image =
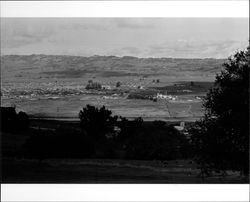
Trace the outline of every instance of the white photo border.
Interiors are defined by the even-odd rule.
[[[200,17],[198,18],[205,17],[249,17],[249,1],[218,1],[189,1],[185,0],[183,1],[1,1],[1,17]]]
[[[1,201],[97,201],[195,201],[193,202],[202,201],[249,201],[249,184],[232,184],[218,185],[198,184],[142,184],[1,184]],[[249,18],[249,1],[188,1],[183,1],[1,1],[0,6],[0,16],[3,17],[181,17],[201,18],[205,17],[242,18]]]

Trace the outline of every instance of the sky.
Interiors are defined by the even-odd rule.
[[[245,49],[249,42],[249,18],[1,18],[1,55],[6,55],[15,54],[19,55],[42,54],[65,55],[90,56],[95,55],[133,56],[137,57],[161,57],[184,58],[226,58],[234,53],[238,50]]]

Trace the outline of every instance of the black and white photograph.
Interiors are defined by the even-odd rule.
[[[71,18],[1,17],[1,179],[1,183],[94,184],[249,184],[249,18],[212,18],[124,17],[95,18],[85,17]]]

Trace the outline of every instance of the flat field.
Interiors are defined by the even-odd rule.
[[[15,104],[18,110],[21,110],[26,112],[34,117],[66,118],[71,119],[78,119],[78,114],[80,110],[88,104],[90,104],[98,107],[104,105],[114,113],[112,114],[124,116],[130,118],[138,117],[142,117],[148,120],[151,119],[167,120],[173,118],[195,119],[200,117],[202,114],[202,104],[201,100],[197,100],[194,95],[189,95],[181,96],[181,100],[173,102],[165,100],[161,100],[154,102],[150,100],[136,99],[128,99],[119,97],[114,99],[113,98],[103,99],[103,97],[99,95],[74,95],[72,96],[68,96],[60,97],[52,99],[48,98],[42,98],[35,100],[30,99],[26,98],[22,99],[2,99],[2,106],[8,106],[10,102]]]

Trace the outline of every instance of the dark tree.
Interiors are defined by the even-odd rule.
[[[94,145],[92,140],[87,136],[81,134],[76,130],[63,128],[59,128],[55,131],[49,131],[51,130],[43,131],[33,131],[33,133],[27,140],[24,146],[24,152],[25,157],[32,158],[37,158],[41,160],[48,158],[91,158],[94,153]]]
[[[212,171],[223,171],[230,170],[241,171],[244,175],[249,175],[249,61],[249,46],[247,50],[238,52],[233,56],[232,55],[224,65],[224,69],[221,73],[217,75],[214,87],[209,91],[204,101],[205,115],[201,121],[198,121],[190,131],[192,135],[192,140],[196,149],[198,163],[200,163],[202,170],[209,174]]]
[[[130,121],[127,119],[123,117],[120,117],[121,120],[119,124],[119,127],[121,130],[118,136],[117,137],[118,142],[120,142],[124,144],[126,144],[128,143],[128,139],[129,141],[133,135],[137,133],[141,130],[142,130],[143,120],[141,117],[136,118],[132,121]]]
[[[97,142],[101,142],[106,140],[108,135],[109,136],[115,133],[115,128],[118,117],[116,116],[112,116],[112,112],[109,110],[104,107],[106,106],[104,106],[99,109],[93,106],[89,105],[88,105],[80,111],[79,115],[81,127],[83,131]]]
[[[17,124],[21,130],[22,129],[25,130],[29,128],[29,119],[28,115],[24,112],[20,111],[17,115],[17,120],[18,120]]]
[[[156,160],[171,160],[181,158],[183,158],[182,151],[187,143],[186,138],[174,128],[170,126],[165,126],[159,127],[154,125],[149,127],[145,126],[136,132],[134,132],[128,140],[126,146],[126,157],[130,159]]]
[[[0,110],[0,115],[1,115],[0,117],[1,123],[0,127],[1,131],[12,131],[14,127],[13,126],[16,122],[16,111],[14,107],[1,107]]]
[[[119,126],[121,130],[119,134],[116,139],[116,144],[119,144],[121,149],[125,152],[125,158],[129,159],[152,160],[167,160],[181,158],[185,158],[185,155],[182,155],[187,152],[183,150],[187,148],[188,142],[184,135],[180,133],[175,128],[171,126],[167,126],[165,122],[154,122],[153,124],[149,123],[144,123],[142,118],[137,118],[133,120],[128,120],[125,118],[121,118],[121,121],[119,122]]]
[[[1,131],[10,131],[14,132],[15,131],[28,130],[29,128],[29,119],[28,115],[24,112],[22,112],[22,111],[17,114],[15,108],[13,107],[1,107],[0,110],[0,117],[1,123],[0,127]]]

